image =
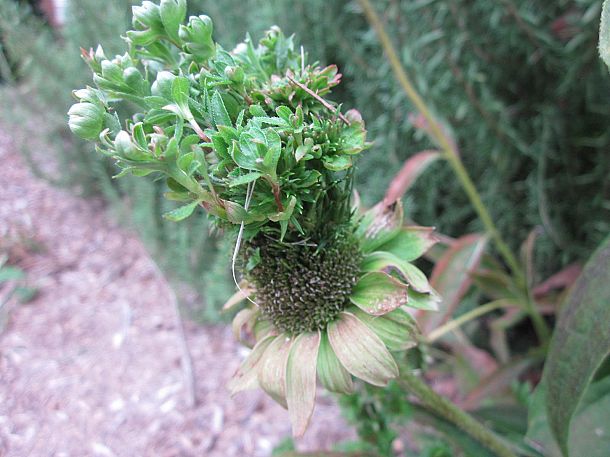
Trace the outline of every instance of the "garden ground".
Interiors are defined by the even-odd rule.
[[[105,210],[102,200],[83,200],[33,177],[5,133],[0,139],[0,249],[10,252],[10,260],[27,271],[29,283],[39,290],[35,299],[27,304],[12,304],[0,333],[0,456],[163,456],[268,456],[275,444],[291,433],[287,412],[257,391],[230,397],[225,385],[246,352],[235,343],[229,328],[185,323],[185,335],[193,361],[197,406],[189,406],[189,384],[181,363],[182,349],[179,327],[172,304],[173,294],[136,236],[120,226]],[[320,396],[311,428],[299,444],[301,449],[328,448],[332,443],[352,437],[332,398]]]

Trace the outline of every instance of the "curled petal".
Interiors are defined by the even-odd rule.
[[[379,271],[390,269],[394,269],[399,272],[413,289],[419,292],[429,292],[431,287],[424,273],[411,263],[404,261],[393,254],[388,252],[377,251],[366,256],[361,263],[361,269],[366,272]]]
[[[274,335],[269,335],[256,344],[248,356],[241,365],[228,383],[228,387],[232,395],[233,395],[241,391],[258,388],[257,376],[266,350],[277,337]]]
[[[380,204],[367,211],[360,222],[357,233],[362,240],[362,248],[364,252],[371,252],[394,237],[398,232],[403,222],[403,210],[401,201],[397,201],[394,205],[387,206]]]
[[[240,303],[245,299],[250,296],[254,293],[254,287],[244,282],[240,283],[240,290],[236,291],[227,301],[222,307],[222,311],[225,312],[230,310]]]
[[[408,286],[384,272],[372,272],[364,275],[353,288],[350,301],[367,313],[378,316],[388,313],[401,306],[407,304],[408,300]]]
[[[422,293],[411,290],[408,292],[409,300],[406,306],[410,308],[420,309],[428,311],[438,311],[440,302],[443,300],[433,289],[428,293]]]
[[[390,351],[401,351],[409,349],[417,345],[417,337],[418,331],[417,326],[414,320],[408,313],[401,309],[397,309],[383,316],[377,317],[371,316],[357,308],[352,310],[355,316],[368,326],[383,342]]]
[[[278,403],[287,409],[286,394],[286,370],[288,357],[293,340],[282,334],[275,338],[269,346],[262,361],[258,374],[258,380],[260,387]]]
[[[397,364],[381,339],[362,322],[352,314],[347,312],[342,312],[337,320],[329,324],[328,333],[330,344],[341,363],[351,374],[371,384],[378,386],[386,386],[388,381],[398,376],[399,372]]]
[[[410,262],[420,257],[431,247],[435,244],[438,240],[431,227],[424,227],[413,226],[406,227],[396,233],[396,235],[377,248],[377,250],[392,253],[404,261]]]
[[[259,309],[253,308],[245,308],[237,313],[232,322],[232,330],[235,338],[242,343],[245,341],[242,338],[242,330],[245,326],[247,330],[251,331],[255,324],[257,318],[260,313]]]
[[[316,383],[316,370],[318,354],[320,343],[320,331],[313,333],[301,334],[294,340],[289,353],[286,371],[286,398],[294,436],[299,437],[303,435],[308,425],[315,405]]]
[[[317,366],[318,376],[323,386],[328,390],[332,392],[350,394],[354,392],[354,385],[350,374],[343,366],[335,354],[330,344],[327,334],[323,333],[321,338],[320,347],[318,355]]]

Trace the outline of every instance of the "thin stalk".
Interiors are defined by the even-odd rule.
[[[499,457],[518,457],[504,441],[504,440],[488,429],[482,424],[447,399],[434,392],[431,388],[415,375],[411,373],[403,371],[399,381],[404,388],[418,397],[428,409],[443,418],[454,424],[484,446],[493,452]]]
[[[447,333],[454,330],[459,327],[468,322],[494,310],[510,306],[512,304],[506,300],[496,300],[483,305],[463,314],[456,318],[438,327],[429,333],[426,342],[431,343],[445,335]]]
[[[359,0],[369,22],[377,34],[397,79],[407,96],[416,108],[426,120],[429,134],[442,150],[445,157],[453,169],[483,224],[496,245],[500,253],[516,276],[523,277],[522,270],[514,255],[502,238],[470,177],[459,156],[456,146],[443,129],[413,85],[402,65],[399,57],[378,15],[368,0]]]

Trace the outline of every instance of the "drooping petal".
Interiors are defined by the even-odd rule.
[[[362,248],[363,252],[371,252],[395,236],[398,232],[403,222],[403,210],[401,201],[397,201],[394,205],[387,206],[379,204],[367,211],[363,217],[358,227],[357,234],[362,241]]]
[[[383,342],[390,351],[401,351],[409,349],[417,345],[417,327],[413,318],[407,313],[401,309],[397,309],[383,316],[375,317],[368,314],[357,308],[350,308],[351,312],[371,329]]]
[[[433,290],[428,293],[422,293],[411,290],[408,292],[409,300],[406,306],[412,308],[433,311],[437,311],[442,298]]]
[[[328,335],[331,346],[343,366],[353,375],[371,384],[379,386],[385,386],[389,380],[397,377],[399,373],[397,364],[381,339],[363,323],[351,313],[342,312],[337,320],[330,323],[328,327]]]
[[[320,343],[320,331],[313,333],[308,333],[297,336],[291,347],[287,362],[286,375],[286,399],[294,436],[299,437],[303,435],[308,425],[315,405],[316,383],[316,370],[318,354]]]
[[[318,356],[317,367],[318,377],[325,388],[332,392],[349,394],[354,392],[354,385],[350,374],[343,366],[335,354],[331,346],[326,332],[323,332],[322,334]]]
[[[225,312],[230,310],[237,305],[250,296],[254,293],[254,287],[246,282],[242,281],[240,284],[240,290],[236,291],[225,303],[222,308],[222,311]]]
[[[405,279],[412,288],[420,292],[426,292],[430,291],[431,287],[424,273],[412,264],[401,259],[392,253],[380,251],[376,251],[366,256],[361,263],[361,269],[366,272],[381,271],[392,268],[398,271]]]
[[[232,322],[232,328],[233,334],[236,339],[242,343],[244,343],[242,337],[242,330],[245,326],[247,330],[251,331],[255,324],[257,316],[260,314],[260,310],[256,308],[245,308],[237,313]]]
[[[288,337],[284,334],[281,334],[270,344],[266,352],[258,373],[258,381],[261,388],[268,394],[279,404],[287,409],[286,394],[286,367],[290,348],[294,340]]]
[[[395,255],[404,261],[409,262],[418,258],[423,255],[426,251],[438,241],[431,227],[422,227],[412,226],[406,227],[401,230],[391,239],[378,247],[376,250],[380,251],[389,252]]]
[[[258,388],[257,376],[263,360],[264,354],[272,342],[276,339],[276,335],[269,335],[256,344],[248,356],[241,365],[228,383],[228,387],[232,395],[233,395],[241,391]]]
[[[350,301],[367,313],[378,316],[385,314],[403,305],[407,304],[408,300],[408,286],[386,273],[382,272],[370,272],[361,277],[354,287],[350,297]]]

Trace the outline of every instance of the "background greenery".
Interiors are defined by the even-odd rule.
[[[502,0],[494,3],[486,0],[377,0],[375,4],[420,92],[456,138],[465,163],[505,237],[516,249],[535,226],[543,226],[546,234],[536,245],[536,266],[543,277],[572,261],[585,259],[610,230],[610,132],[610,79],[596,52],[600,2],[596,0]],[[230,242],[221,245],[210,233],[203,213],[178,224],[163,220],[160,215],[168,209],[162,198],[163,184],[128,178],[110,179],[115,172],[105,160],[69,133],[65,114],[73,101],[70,91],[91,82],[78,50],[102,43],[108,56],[123,49],[119,36],[128,28],[129,1],[106,0],[102,12],[97,0],[74,0],[68,11],[68,23],[55,32],[13,0],[0,0],[0,29],[3,44],[0,66],[5,84],[0,93],[4,121],[12,123],[19,146],[34,171],[58,185],[72,187],[84,195],[97,195],[106,199],[117,216],[136,228],[170,277],[193,286],[204,304],[202,314],[208,321],[218,319],[217,309],[232,288],[228,271]],[[376,39],[355,2],[343,0],[248,0],[190,0],[191,13],[206,13],[214,19],[217,40],[226,47],[242,39],[247,30],[256,38],[271,24],[279,24],[286,33],[295,33],[311,56],[325,63],[338,63],[345,79],[333,97],[361,111],[375,146],[360,160],[359,189],[365,204],[376,202],[406,157],[431,146],[410,120],[411,107],[398,86]],[[449,168],[440,163],[433,165],[410,192],[406,202],[410,218],[424,225],[436,225],[441,232],[455,237],[482,228]]]

